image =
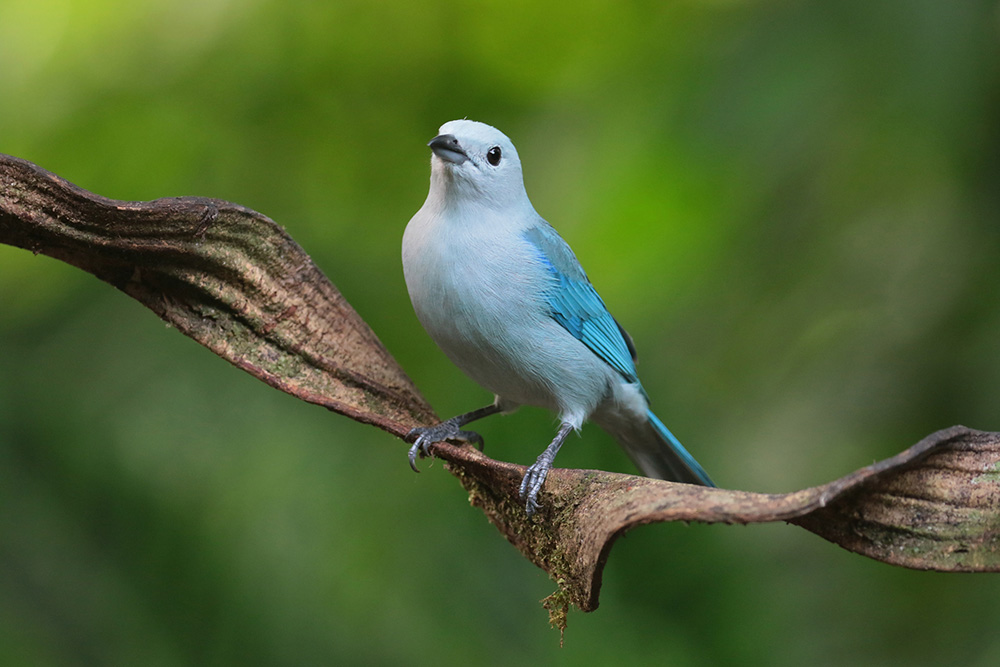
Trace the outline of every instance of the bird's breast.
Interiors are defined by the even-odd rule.
[[[419,318],[433,337],[456,334],[490,333],[509,322],[531,316],[538,316],[543,304],[539,294],[544,289],[547,278],[538,262],[522,239],[502,234],[475,234],[466,229],[446,234],[417,233],[414,237],[404,239],[403,266],[408,290]]]
[[[520,372],[527,345],[542,327],[552,324],[544,294],[550,279],[531,247],[519,233],[483,225],[448,226],[433,220],[421,220],[415,215],[404,235],[403,261],[406,283],[418,319],[430,335],[452,361],[480,383],[497,392],[504,378]]]
[[[610,385],[621,380],[611,368],[553,318],[549,298],[553,288],[551,271],[519,228],[508,225],[446,225],[443,220],[416,215],[404,234],[403,262],[408,290],[419,321],[452,362],[478,383],[512,403],[542,406],[559,412],[562,418],[578,426],[608,394]]]

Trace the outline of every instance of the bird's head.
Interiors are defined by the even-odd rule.
[[[432,162],[431,190],[451,203],[473,202],[498,208],[520,205],[527,201],[519,157],[510,139],[497,129],[483,123],[466,120],[454,120],[441,125],[438,135],[427,144],[433,151]]]

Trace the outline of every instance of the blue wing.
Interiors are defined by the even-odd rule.
[[[628,335],[610,314],[570,248],[551,226],[543,220],[540,224],[525,231],[524,236],[537,250],[540,258],[550,273],[553,280],[553,286],[547,295],[553,318],[575,337],[616,370],[629,382],[638,382],[635,366],[635,350]]]
[[[524,236],[534,247],[552,279],[547,297],[553,319],[621,374],[626,381],[637,383],[634,348],[628,335],[611,316],[568,245],[546,222],[542,222],[524,232]],[[648,432],[627,428],[621,431],[614,428],[614,422],[604,425],[621,444],[632,459],[647,475],[694,484],[715,486],[701,466],[652,412],[647,409],[646,422],[651,428]]]

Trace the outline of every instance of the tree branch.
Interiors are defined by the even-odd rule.
[[[54,257],[93,274],[139,301],[171,325],[245,371],[284,392],[401,436],[413,426],[435,420],[431,409],[374,334],[306,254],[276,223],[254,211],[226,201],[192,197],[158,199],[151,202],[117,201],[94,195],[24,160],[0,154],[0,242]]]
[[[225,201],[189,197],[140,202],[115,201],[88,192],[28,162],[0,154],[0,242],[54,257],[95,275],[146,305],[164,320],[230,362],[280,390],[362,422],[372,424],[402,438],[412,427],[435,422],[433,412],[373,333],[302,250],[278,225],[259,213]],[[432,448],[468,491],[472,501],[527,558],[550,574],[561,588],[553,604],[557,612],[570,602],[586,612],[597,608],[603,568],[615,539],[639,524],[674,521],[741,524],[780,521],[796,524],[852,551],[888,563],[916,569],[975,572],[1000,570],[1000,435],[956,427],[933,434],[898,455],[822,486],[778,495],[691,486],[608,472],[558,469],[550,473],[540,498],[544,508],[529,520],[517,493],[524,467],[492,460],[473,448],[439,443]]]

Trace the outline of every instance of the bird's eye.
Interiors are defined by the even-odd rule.
[[[490,148],[487,154],[487,159],[489,163],[493,166],[497,166],[501,160],[502,154],[501,150],[499,146],[495,146]]]

